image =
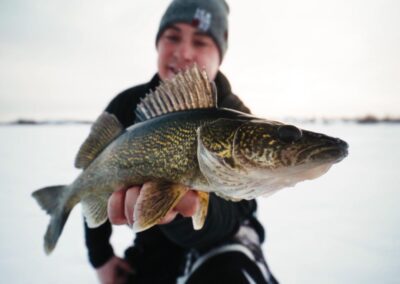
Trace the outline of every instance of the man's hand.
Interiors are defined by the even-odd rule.
[[[132,225],[134,221],[133,218],[134,207],[136,203],[138,197],[140,193],[141,186],[134,186],[130,188],[117,191],[112,194],[108,201],[108,213],[109,219],[112,224],[117,225],[125,224]],[[188,190],[188,191],[173,209],[168,212],[166,216],[158,224],[165,224],[171,222],[175,218],[178,213],[186,217],[190,217],[193,216],[196,210],[199,205],[199,200],[196,191],[192,190]]]
[[[125,283],[128,279],[128,275],[133,273],[132,269],[126,261],[118,257],[114,256],[100,267],[96,269],[97,274],[101,284],[114,284]]]

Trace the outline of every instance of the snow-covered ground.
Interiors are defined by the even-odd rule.
[[[293,188],[283,190],[268,198],[259,198],[259,216],[267,230],[267,241],[264,248],[270,267],[280,281],[287,284],[316,283],[400,283],[400,165],[400,125],[362,125],[337,123],[329,125],[315,124],[303,125],[309,129],[319,131],[342,138],[350,144],[350,155],[341,163],[335,166],[324,176],[316,180],[302,183]],[[96,276],[87,261],[83,238],[83,226],[79,205],[72,213],[56,248],[51,256],[45,256],[42,247],[42,238],[49,219],[30,196],[31,191],[45,186],[70,183],[79,172],[73,166],[76,152],[89,131],[89,125],[72,125],[54,126],[0,126],[0,187],[2,192],[0,210],[0,267],[1,283],[97,283]],[[123,250],[132,240],[132,232],[123,226],[115,229],[113,240],[117,253],[121,254]]]

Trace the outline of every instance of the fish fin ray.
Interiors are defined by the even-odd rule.
[[[59,197],[62,196],[63,192],[66,191],[66,186],[62,185],[58,185],[56,186],[51,186],[40,189],[32,193],[32,195],[38,203],[42,209],[46,211],[49,215],[53,214],[61,205],[63,199]]]
[[[85,218],[87,224],[89,228],[96,228],[105,223],[108,218],[107,211],[107,204],[108,200],[102,197],[91,195],[82,199],[81,203],[82,207],[82,211]]]
[[[149,93],[141,100],[136,109],[136,117],[138,121],[141,121],[160,116],[166,113],[192,109],[209,108],[217,107],[217,95],[215,85],[209,81],[206,72],[198,68],[196,64],[192,67],[185,71],[178,73],[175,77],[170,80],[166,80],[159,85],[154,92]]]
[[[152,182],[148,182],[143,185],[136,203],[134,211],[134,218],[133,231],[138,232],[143,231],[157,224],[172,208],[176,206],[176,205],[187,191],[187,187],[181,184],[162,183]]]
[[[38,203],[51,217],[50,222],[47,228],[44,238],[44,249],[46,254],[50,254],[55,247],[70,213],[76,202],[71,199],[66,198],[64,193],[68,191],[67,186],[51,186],[44,188],[40,189],[32,193],[32,197],[34,197]]]
[[[209,194],[208,192],[204,192],[198,191],[199,203],[199,205],[195,213],[192,217],[192,221],[194,229],[196,230],[200,230],[204,225],[208,211],[209,199]]]
[[[114,115],[107,112],[103,112],[91,127],[91,131],[89,135],[82,145],[76,157],[75,162],[75,167],[84,169],[88,167],[89,165],[108,145],[111,142],[122,133],[124,132],[124,128],[119,121]]]

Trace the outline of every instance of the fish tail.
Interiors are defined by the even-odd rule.
[[[71,203],[72,199],[67,197],[66,193],[69,192],[68,186],[50,186],[38,190],[32,193],[32,197],[34,197],[38,203],[51,217],[51,219],[44,237],[44,247],[46,254],[50,254],[54,249],[59,238],[62,232],[64,226],[72,209],[77,202],[72,202]]]

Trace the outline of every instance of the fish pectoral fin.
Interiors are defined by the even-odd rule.
[[[197,193],[199,198],[199,205],[195,213],[192,217],[192,221],[194,229],[196,230],[200,230],[204,225],[205,221],[208,211],[209,197],[209,193],[207,192],[202,192],[198,191]]]
[[[166,216],[169,211],[176,206],[176,205],[187,191],[187,187],[181,184],[150,182],[146,182],[142,187],[134,209],[134,218],[133,231],[138,232],[143,231],[159,223],[162,218]]]
[[[107,198],[101,196],[89,195],[81,200],[82,207],[82,211],[85,218],[87,224],[89,228],[95,228],[105,223],[108,217],[107,212]]]

